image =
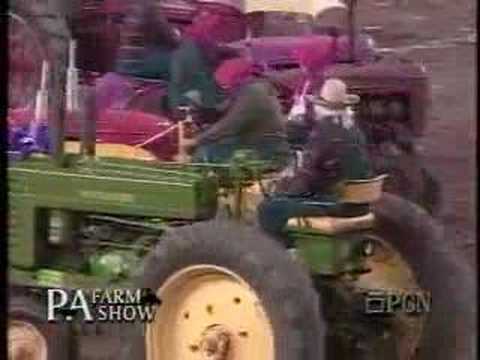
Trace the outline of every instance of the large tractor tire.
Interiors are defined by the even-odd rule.
[[[381,156],[383,155],[373,155],[374,162],[377,172],[383,172],[390,175],[385,184],[385,191],[399,196],[415,203],[427,210],[430,214],[436,217],[441,214],[443,201],[442,194],[442,187],[438,179],[426,165],[424,160],[419,156],[404,153],[392,158]]]
[[[387,358],[394,360],[429,360],[433,359],[452,360],[475,360],[475,321],[474,276],[441,236],[439,225],[423,210],[413,203],[391,194],[385,194],[380,202],[373,207],[377,222],[375,229],[362,235],[370,238],[374,245],[371,255],[366,258],[366,265],[369,271],[355,277],[321,278],[316,283],[323,297],[324,313],[328,323],[328,334],[327,339],[328,359],[382,360]],[[418,296],[415,309],[410,308],[411,313],[406,309],[411,303],[393,314],[388,314],[388,305],[373,314],[367,306],[365,295],[370,292],[376,294],[383,292]]]
[[[153,321],[145,327],[138,325],[130,339],[130,343],[122,355],[124,359],[144,359],[147,352],[149,360],[229,359],[296,360],[322,360],[325,325],[319,315],[319,301],[307,272],[276,242],[254,228],[235,223],[218,220],[180,228],[167,232],[161,239],[157,247],[147,259],[137,285],[155,290],[162,302]]]
[[[9,360],[22,360],[26,359],[37,360],[56,360],[75,359],[75,344],[69,324],[55,323],[48,323],[46,319],[47,313],[47,309],[41,304],[40,299],[36,299],[31,295],[23,294],[14,294],[10,300],[8,316],[8,340]]]
[[[421,203],[428,212],[432,215],[436,217],[441,216],[443,209],[443,198],[442,187],[440,182],[430,169],[426,167],[422,167],[420,170],[422,175],[423,190],[422,194]]]
[[[432,306],[431,312],[427,316],[422,339],[416,355],[415,360],[429,360],[433,359],[452,360],[475,360],[476,317],[475,310],[475,280],[473,271],[453,248],[443,236],[442,229],[436,221],[417,205],[391,194],[384,194],[383,198],[375,205],[374,210],[378,223],[378,234],[398,251],[411,267],[421,288],[431,294]]]
[[[67,2],[58,1],[59,5],[52,6],[55,2],[45,0],[39,1],[17,0],[10,3],[9,24],[10,72],[11,80],[16,82],[10,81],[11,107],[16,108],[32,105],[35,98],[35,93],[40,87],[42,63],[43,59],[49,61],[53,77],[58,76],[63,76],[67,65],[68,51],[70,32],[65,11],[60,11],[60,7],[66,6]]]

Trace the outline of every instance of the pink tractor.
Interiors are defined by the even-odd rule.
[[[76,39],[75,66],[78,70],[79,83],[84,86],[101,87],[104,75],[113,71],[115,62],[118,56],[135,59],[141,52],[144,42],[142,24],[146,11],[156,11],[168,27],[165,18],[172,20],[176,30],[182,31],[184,26],[191,22],[191,15],[201,7],[221,14],[225,17],[244,18],[239,11],[223,4],[176,1],[149,1],[141,2],[116,0],[64,2],[40,1],[33,3],[20,0],[13,2],[9,16],[10,22],[10,101],[9,122],[18,126],[29,124],[34,116],[35,92],[39,89],[42,60],[48,60],[51,64],[50,69],[68,66],[67,56],[70,39]],[[160,99],[166,95],[166,83],[160,80],[137,78],[117,78],[118,90],[97,101],[98,111],[96,118],[97,140],[100,144],[99,155],[107,148],[105,155],[118,155],[134,157],[140,153],[145,156],[162,160],[173,160],[178,150],[176,128],[166,115],[164,109],[159,108]],[[67,148],[76,148],[75,140],[79,139],[82,126],[80,114],[67,114],[66,131],[68,141]],[[244,26],[233,28],[230,40],[241,39],[245,34]],[[112,144],[122,145],[119,152]]]

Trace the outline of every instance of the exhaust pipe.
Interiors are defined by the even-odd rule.
[[[67,112],[71,113],[79,110],[79,106],[78,102],[79,98],[78,74],[78,70],[75,65],[76,63],[76,40],[70,40],[69,47],[69,62],[67,72],[67,76],[66,91],[67,97],[66,106]]]
[[[75,40],[71,40],[69,47],[69,62],[67,72],[66,95],[66,109],[67,113],[79,116],[81,123],[80,150],[80,154],[90,158],[95,156],[96,132],[97,112],[95,91],[86,86],[79,86],[79,79],[78,70],[76,67],[76,50],[77,46]]]
[[[40,88],[37,92],[35,102],[35,109],[34,118],[30,125],[29,129],[30,135],[33,139],[37,139],[38,133],[40,127],[48,118],[48,98],[49,100],[48,91],[48,81],[50,72],[49,68],[49,64],[45,59],[42,63],[41,84]]]
[[[51,114],[48,118],[50,145],[52,157],[54,164],[59,167],[64,167],[64,138],[65,130],[64,126],[65,122],[65,103],[64,86],[66,78],[65,70],[57,66],[53,73],[53,77],[51,105],[53,110]]]
[[[56,165],[60,167],[65,167],[64,159],[65,123],[66,112],[71,113],[78,112],[78,71],[75,67],[76,55],[76,42],[71,39],[68,51],[68,69],[57,66],[53,74],[53,87],[52,106],[53,108],[52,115],[49,119],[49,126],[52,157]]]

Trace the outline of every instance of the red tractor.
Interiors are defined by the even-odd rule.
[[[28,121],[32,117],[34,93],[39,86],[42,58],[66,67],[69,39],[76,38],[78,46],[76,66],[80,69],[80,83],[93,86],[97,78],[113,70],[116,56],[134,56],[142,50],[143,41],[140,29],[146,11],[155,12],[161,21],[166,20],[179,34],[190,23],[195,13],[202,8],[217,12],[231,19],[232,28],[227,39],[232,47],[250,55],[260,72],[277,86],[286,112],[292,105],[295,93],[302,80],[302,72],[293,50],[311,41],[318,42],[347,39],[347,46],[335,56],[336,62],[324,70],[324,77],[341,77],[354,92],[360,95],[362,100],[357,109],[361,123],[370,140],[372,157],[380,170],[392,174],[386,188],[419,203],[433,213],[438,212],[441,201],[439,184],[424,165],[415,141],[424,134],[429,116],[430,92],[428,76],[422,66],[394,56],[385,56],[375,51],[373,40],[356,29],[354,18],[356,1],[350,1],[348,5],[335,1],[312,2],[317,8],[307,9],[310,3],[301,11],[291,6],[292,0],[266,6],[261,2],[250,0],[151,0],[138,2],[122,0],[35,1],[17,0],[12,2],[10,34],[10,98],[11,118],[17,121]],[[145,150],[164,160],[170,159],[176,151],[175,134],[168,131],[171,123],[166,115],[155,106],[166,93],[166,83],[136,79],[130,83],[129,99],[118,109],[101,109],[97,122],[97,140],[101,143],[120,143]],[[67,132],[74,138],[79,136],[80,123],[72,118],[67,124]],[[357,47],[370,50],[366,57]],[[402,139],[405,135],[408,139],[406,147]],[[168,132],[164,137],[157,137],[164,131]],[[315,13],[320,9],[322,17]],[[335,27],[334,35],[329,31]]]

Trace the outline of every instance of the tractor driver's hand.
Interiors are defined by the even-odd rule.
[[[185,138],[187,139],[183,139],[183,147],[185,151],[189,154],[192,154],[198,144],[197,140],[194,138]]]

